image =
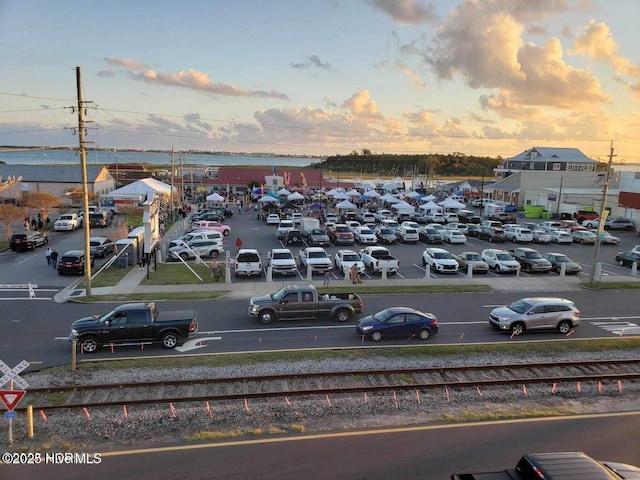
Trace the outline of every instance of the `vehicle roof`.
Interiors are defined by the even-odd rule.
[[[326,250],[322,247],[306,247],[305,250],[310,251],[324,251]]]
[[[427,251],[436,252],[445,252],[449,253],[447,249],[436,247],[431,247],[426,249]]]
[[[556,480],[571,479],[582,480],[587,478],[590,480],[611,480],[616,477],[612,476],[604,467],[597,462],[581,452],[560,452],[556,453],[551,453],[529,454],[526,456],[532,464],[544,471],[546,475]]]
[[[93,236],[88,239],[91,241],[103,241],[110,240],[108,237],[100,236]]]
[[[337,251],[339,252],[338,253],[342,252],[340,253],[344,254],[347,253],[351,254],[352,253],[357,255],[357,252],[353,251],[355,250],[347,249],[341,249]]]
[[[287,248],[275,248],[271,249],[272,252],[283,253],[287,252],[291,253],[291,250]]]
[[[82,250],[70,250],[66,252],[61,256],[79,256],[84,255],[84,251]]]
[[[258,250],[254,249],[242,248],[244,249],[239,249],[238,254],[243,253],[252,253],[259,254]]]
[[[497,249],[491,248],[489,249],[484,249],[482,253],[488,252],[499,253],[510,253],[502,249]]]
[[[153,302],[149,303],[139,302],[135,302],[137,303],[130,303],[121,305],[115,308],[116,311],[125,309],[128,310],[138,310],[150,308],[150,307],[155,304]]]
[[[568,299],[563,298],[559,297],[526,297],[519,300],[524,301],[532,304],[549,303],[569,303],[573,304],[574,302]]]

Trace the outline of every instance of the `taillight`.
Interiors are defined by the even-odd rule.
[[[190,322],[189,331],[195,331],[196,327],[196,325],[195,321]]]
[[[238,270],[239,269],[239,265],[236,261],[235,265],[235,269]]]
[[[262,265],[263,264],[259,263],[259,269],[262,269]]]

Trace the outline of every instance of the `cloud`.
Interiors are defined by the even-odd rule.
[[[109,64],[109,65],[122,67],[128,70],[140,70],[147,69],[148,66],[136,60],[131,59],[110,57],[105,57],[104,59],[105,63]]]
[[[317,55],[310,55],[306,58],[309,60],[308,62],[294,63],[289,64],[293,67],[297,69],[308,69],[312,67],[333,71],[333,67],[328,63],[322,62]]]
[[[433,4],[417,0],[368,0],[367,3],[376,9],[381,11],[400,23],[415,25],[436,21],[438,18]]]
[[[402,62],[398,61],[395,65],[401,70],[404,75],[408,77],[412,84],[420,90],[424,90],[426,84],[421,81],[419,74],[412,70],[412,69]]]
[[[640,77],[640,67],[634,64],[627,58],[620,55],[620,45],[614,41],[613,36],[608,26],[604,22],[597,23],[592,19],[584,29],[579,32],[575,40],[574,47],[571,53],[581,54],[592,60],[603,62],[615,69],[616,73],[629,75],[635,77]]]
[[[533,43],[524,44],[522,38],[524,26],[518,19],[538,19],[550,13],[539,7],[547,5],[551,11],[566,8],[566,2],[549,0],[538,2],[496,0],[484,2],[465,2],[455,9],[449,18],[444,22],[434,40],[422,53],[424,61],[433,69],[439,79],[451,80],[458,76],[464,78],[469,86],[475,89],[485,88],[496,89],[513,104],[528,106],[549,106],[568,109],[577,108],[610,101],[610,97],[603,93],[598,79],[589,72],[575,68],[564,61],[562,48],[558,38],[551,38],[540,46]],[[503,7],[503,11],[496,11],[497,6]]]
[[[347,100],[343,102],[342,106],[348,109],[354,116],[365,118],[378,120],[379,119],[384,119],[378,110],[377,102],[371,100],[370,95],[368,90],[361,90],[353,95]]]
[[[110,70],[100,70],[97,75],[100,77],[105,78],[110,78],[115,76],[115,72],[114,72]]]
[[[158,72],[149,68],[142,63],[131,59],[119,59],[110,57],[106,57],[105,62],[111,65],[124,67],[131,79],[151,84],[179,87],[223,96],[244,97],[273,98],[288,100],[289,98],[286,94],[273,90],[269,91],[261,90],[249,90],[230,84],[212,82],[207,74],[194,69],[184,70],[174,73],[168,73]]]

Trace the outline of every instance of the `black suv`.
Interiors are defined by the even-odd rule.
[[[36,247],[48,244],[48,237],[45,235],[37,231],[30,231],[25,233],[13,234],[10,240],[10,249],[14,251],[18,251],[35,250]]]
[[[73,273],[83,275],[85,267],[85,253],[81,250],[71,250],[68,251],[58,259],[57,269],[59,275],[63,275],[67,273]],[[91,267],[94,267],[94,260],[91,256]]]
[[[486,240],[489,242],[506,242],[506,237],[504,229],[497,227],[482,225],[478,234],[478,238],[481,240]]]
[[[283,239],[283,243],[286,245],[301,245],[303,244],[303,240],[301,232],[298,230],[290,230],[285,234],[285,238]]]

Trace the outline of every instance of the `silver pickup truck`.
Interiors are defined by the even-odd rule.
[[[288,285],[272,294],[250,298],[248,314],[257,319],[265,325],[278,320],[286,320],[317,319],[321,317],[333,318],[341,322],[345,322],[357,314],[363,313],[363,300],[355,293],[329,293],[319,294],[314,285]]]

